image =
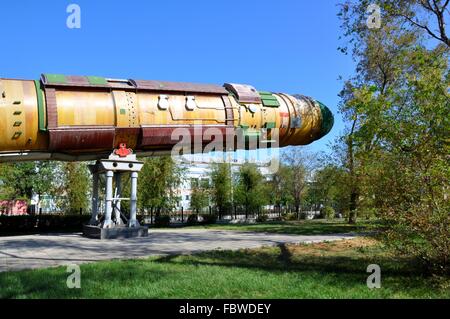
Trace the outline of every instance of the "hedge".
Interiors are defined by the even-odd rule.
[[[26,215],[14,216],[0,215],[0,232],[4,233],[25,232],[50,231],[82,231],[82,225],[88,222],[90,218],[90,215],[53,215]]]

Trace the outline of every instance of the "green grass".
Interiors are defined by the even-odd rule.
[[[371,231],[374,225],[378,222],[374,220],[369,221],[365,220],[353,225],[349,224],[344,220],[324,220],[319,219],[317,220],[283,221],[284,222],[269,222],[253,224],[215,224],[200,226],[191,226],[186,228],[214,229],[223,230],[262,232],[285,234],[308,235],[318,235],[344,233],[358,233]]]
[[[345,241],[308,245],[294,245],[235,251],[215,251],[192,255],[171,256],[121,261],[109,261],[81,265],[81,289],[67,289],[66,284],[67,273],[65,267],[4,273],[0,273],[0,298],[7,298],[450,298],[449,279],[440,281],[423,276],[420,271],[413,268],[410,260],[394,258],[379,244],[371,240],[363,239],[356,239]],[[380,264],[382,273],[382,289],[368,289],[366,285],[366,267],[373,263]]]

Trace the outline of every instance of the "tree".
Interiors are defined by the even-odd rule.
[[[211,198],[213,203],[218,210],[220,215],[224,214],[230,211],[232,207],[232,186],[231,169],[230,164],[226,163],[216,163],[212,164],[211,173]]]
[[[265,186],[263,177],[258,168],[255,164],[249,163],[245,163],[240,167],[237,178],[237,183],[235,195],[236,202],[244,207],[246,216],[251,213],[256,213],[260,211],[261,206],[266,203],[265,192],[264,188]]]
[[[388,244],[402,253],[418,257],[432,271],[449,271],[450,249],[450,204],[447,199],[449,187],[450,171],[448,164],[449,145],[448,141],[450,97],[448,90],[450,79],[449,65],[450,49],[444,22],[448,14],[448,1],[380,1],[384,13],[380,29],[370,29],[364,26],[368,1],[347,1],[343,6],[341,12],[344,33],[350,40],[348,46],[357,65],[355,76],[347,81],[341,94],[342,99],[341,110],[350,125],[354,126],[352,134],[352,148],[359,201],[357,209],[374,209],[384,222],[384,238]],[[412,12],[412,8],[422,9],[420,13]],[[436,32],[432,27],[434,22],[438,28]]]
[[[315,164],[314,160],[315,156],[312,154],[306,154],[299,148],[293,148],[285,154],[285,162],[289,169],[284,176],[285,182],[285,189],[290,196],[296,215],[299,220],[303,201],[303,197],[306,193],[308,181],[311,177],[311,173]]]
[[[446,0],[384,0],[380,2],[387,15],[394,17],[399,18],[410,25],[410,27],[426,32],[426,34],[432,38],[441,42],[450,47],[450,40],[446,28],[446,19],[449,15],[449,5],[450,1]]]
[[[90,175],[86,164],[79,162],[68,162],[62,164],[62,183],[59,191],[61,196],[61,205],[66,213],[71,214],[79,213],[80,209],[87,212],[89,201]]]
[[[203,209],[209,205],[209,184],[208,180],[201,180],[195,179],[191,180],[191,191],[192,189],[190,205],[192,209],[196,211],[197,214],[201,212]]]
[[[138,204],[141,209],[154,213],[158,216],[164,211],[170,211],[174,209],[179,201],[178,187],[179,187],[182,181],[183,169],[174,162],[170,156],[162,156],[158,157],[144,158],[144,165],[139,175],[138,184]]]
[[[271,203],[278,207],[278,211],[281,212],[282,205],[286,206],[288,203],[292,202],[292,198],[287,190],[288,190],[288,186],[289,178],[291,171],[290,167],[282,163],[281,162],[278,169],[272,176],[272,177],[268,183],[267,192],[267,197],[271,199]]]
[[[45,161],[39,161],[37,162],[24,162],[3,164],[0,173],[0,178],[2,182],[2,197],[11,200],[20,198],[24,198],[30,200],[35,195],[37,195],[37,209],[39,209],[40,202],[42,194],[52,194],[54,191],[54,177],[57,165],[55,162]]]

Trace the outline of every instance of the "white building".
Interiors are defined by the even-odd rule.
[[[190,160],[186,163],[181,164],[185,170],[183,179],[185,179],[178,191],[181,198],[179,205],[179,209],[183,208],[184,211],[189,211],[191,208],[192,181],[195,180],[199,181],[204,180],[210,181],[211,177],[211,164],[219,162],[223,162],[223,155],[217,156],[203,155],[201,154],[185,157]],[[231,164],[230,167],[232,175],[238,172],[240,167],[246,162],[250,162],[256,164],[261,173],[267,180],[270,179],[274,171],[274,167],[264,161],[258,161],[253,158],[248,158],[248,156],[243,156],[237,152],[235,153],[230,153],[226,155],[226,162]]]

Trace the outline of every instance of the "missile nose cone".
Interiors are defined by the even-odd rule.
[[[328,107],[319,101],[316,102],[320,105],[321,115],[321,123],[320,132],[318,138],[319,139],[321,138],[330,132],[334,124],[334,117],[332,113]]]

